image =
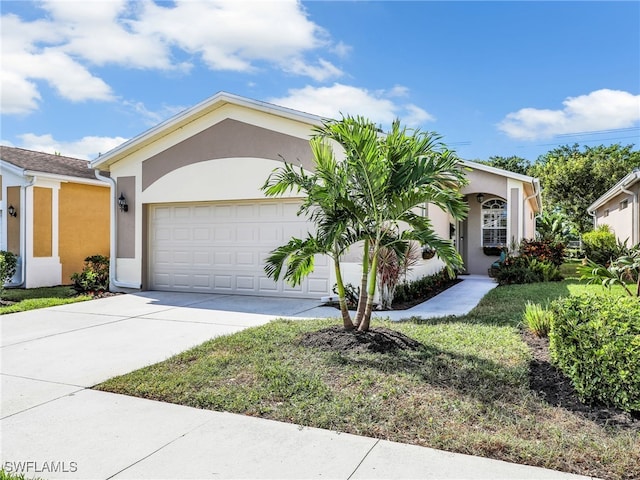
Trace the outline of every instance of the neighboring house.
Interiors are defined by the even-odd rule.
[[[264,272],[264,260],[271,250],[285,243],[293,236],[304,237],[312,226],[296,215],[301,201],[295,194],[279,199],[266,198],[260,190],[270,173],[287,161],[311,170],[313,162],[309,141],[313,128],[321,125],[321,117],[222,92],[160,124],[94,160],[90,166],[110,172],[113,200],[119,199],[124,208],[115,208],[112,217],[111,288],[227,293],[272,296],[295,296],[316,298],[329,294],[335,282],[333,266],[327,257],[317,257],[314,273],[297,288],[269,279]],[[458,242],[469,272],[485,274],[496,257],[484,256],[481,245],[497,246],[534,235],[534,217],[541,207],[538,180],[472,162],[466,162],[471,182],[463,191],[469,200],[471,216],[459,225],[453,225],[447,215],[430,204],[424,208],[440,235]],[[359,252],[354,249],[343,262],[347,282],[359,285]],[[443,264],[437,259],[423,260],[412,275],[419,276],[439,270]]]
[[[640,243],[640,218],[639,214],[640,208],[639,200],[640,190],[640,169],[636,168],[626,176],[588,207],[588,213],[594,217],[594,227],[608,225],[619,241],[623,242],[627,240],[629,246]]]
[[[0,250],[7,250],[19,256],[18,270],[9,285],[27,288],[71,284],[71,273],[82,271],[85,257],[96,254],[109,255],[110,199],[109,184],[96,178],[95,171],[89,168],[87,161],[17,148],[0,146]]]

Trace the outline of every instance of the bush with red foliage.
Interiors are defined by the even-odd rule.
[[[520,245],[520,254],[525,257],[534,258],[544,262],[549,262],[559,267],[564,261],[564,254],[565,246],[562,242],[550,241],[543,241],[523,239]]]

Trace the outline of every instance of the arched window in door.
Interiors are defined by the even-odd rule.
[[[482,246],[496,247],[506,245],[507,241],[507,205],[505,201],[498,199],[490,199],[482,204]]]

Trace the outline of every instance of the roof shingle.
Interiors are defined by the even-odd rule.
[[[51,154],[18,148],[5,146],[0,146],[0,159],[25,170],[74,177],[90,179],[96,179],[93,169],[90,169],[88,161],[75,158]]]

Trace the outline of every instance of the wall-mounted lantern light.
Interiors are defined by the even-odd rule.
[[[483,203],[484,199],[485,198],[483,193],[479,193],[476,197],[477,202],[479,203]]]
[[[123,194],[122,191],[118,199],[118,205],[121,212],[128,212],[128,204],[126,203],[126,199]]]
[[[13,205],[10,205],[8,209],[8,211],[9,215],[13,217],[17,217],[17,211],[14,207]]]

